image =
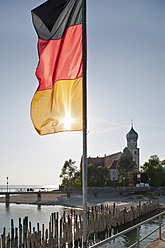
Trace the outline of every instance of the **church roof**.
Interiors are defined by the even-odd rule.
[[[129,139],[138,139],[138,134],[137,133],[133,128],[133,126],[130,131],[127,133],[126,138]]]
[[[121,152],[119,152],[114,154],[113,154],[106,157],[106,167],[110,169],[116,169],[117,164],[118,163],[114,161],[118,161],[121,155]]]
[[[117,169],[117,166],[118,160],[114,160],[112,163],[112,164],[110,168],[111,169]]]
[[[108,169],[116,169],[117,165],[117,161],[119,160],[121,154],[122,154],[121,152],[117,152],[117,153],[102,157],[90,158],[92,157],[87,158],[87,163],[90,164],[94,165],[95,166],[105,166],[105,164]]]
[[[87,164],[92,164],[92,165],[97,167],[100,166],[104,166],[105,157],[97,157],[93,158],[89,157],[88,159],[87,157]]]

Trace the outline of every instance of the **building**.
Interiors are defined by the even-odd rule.
[[[127,147],[130,151],[133,157],[133,161],[135,161],[136,165],[136,170],[139,171],[139,148],[137,148],[137,144],[138,136],[137,132],[133,129],[133,125],[132,123],[131,130],[127,133],[126,137],[127,141]]]
[[[117,163],[122,153],[123,152],[117,152],[117,153],[106,156],[106,154],[104,157],[100,157],[90,158],[92,157],[87,158],[87,164],[92,164],[94,166],[100,166],[107,167],[109,171],[109,175],[111,180],[114,181],[114,180],[118,180]]]
[[[106,155],[103,157],[96,157],[90,158],[92,157],[87,158],[87,164],[91,164],[95,166],[104,166],[108,168],[109,172],[110,179],[113,181],[116,180],[118,180],[118,176],[117,165],[119,159],[122,154],[122,152],[117,152],[117,153],[106,156],[108,155]],[[126,137],[127,141],[127,147],[130,151],[133,157],[133,161],[137,162],[136,163],[136,170],[139,171],[139,148],[137,148],[137,144],[138,136],[137,132],[133,129],[133,123],[131,126],[131,130],[127,133]]]

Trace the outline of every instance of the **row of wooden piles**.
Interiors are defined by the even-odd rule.
[[[52,213],[50,217],[49,228],[45,229],[44,224],[40,227],[38,223],[36,228],[32,226],[30,221],[28,221],[28,217],[25,217],[22,222],[20,217],[19,220],[19,227],[14,227],[14,223],[11,219],[11,232],[7,234],[5,226],[0,241],[0,248],[40,248],[75,247],[81,247],[83,227],[82,211],[71,210],[69,214],[66,215],[65,211],[60,217],[58,212],[56,213]],[[151,201],[149,202],[135,204],[127,209],[126,207],[122,209],[116,207],[115,203],[111,207],[103,204],[90,207],[87,214],[87,231],[88,235],[104,231],[104,230],[113,228],[132,221],[139,217],[157,209],[158,207],[158,201]]]

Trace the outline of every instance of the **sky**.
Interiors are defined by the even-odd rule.
[[[108,155],[121,151],[126,147],[126,134],[130,131],[132,118],[134,129],[139,134],[138,143],[140,150],[140,165],[147,161],[151,155],[158,155],[161,160],[165,159],[165,109],[164,105],[165,85],[165,0],[87,0],[87,106],[88,116],[87,155],[92,157]],[[41,136],[34,129],[30,116],[30,104],[38,85],[35,73],[38,61],[37,44],[37,36],[33,27],[31,17],[31,10],[45,1],[39,0],[0,0],[0,110],[1,116],[0,127],[1,131],[0,140],[0,185],[6,184],[6,180],[8,176],[10,185],[37,185],[42,184],[57,185],[61,182],[59,176],[63,165],[66,160],[72,159],[79,168],[82,151],[82,132],[67,132]]]

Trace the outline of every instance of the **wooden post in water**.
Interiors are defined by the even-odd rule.
[[[60,222],[60,239],[59,243],[60,241],[60,246],[63,246],[63,227],[62,229],[63,223],[63,219],[61,217]]]
[[[58,221],[59,221],[58,216],[58,212],[54,214],[54,230],[55,228],[54,235],[55,243],[55,247],[58,247],[58,240],[59,242],[58,238],[59,234],[58,231],[59,233],[58,226],[59,228]]]
[[[18,228],[15,228],[15,235],[14,244],[14,248],[18,248]]]
[[[8,206],[10,202],[10,194],[8,193],[6,193],[6,205]]]
[[[71,215],[66,216],[65,213],[58,221],[58,214],[56,213],[52,214],[50,220],[49,225],[49,229],[44,230],[44,225],[42,225],[42,234],[41,232],[39,223],[37,223],[37,229],[35,232],[35,227],[31,228],[31,222],[28,222],[28,217],[23,218],[23,229],[22,227],[21,220],[19,217],[19,229],[16,227],[14,230],[14,222],[12,218],[11,223],[11,231],[7,237],[6,232],[6,228],[3,229],[3,233],[0,240],[0,248],[47,248],[64,247],[77,245],[81,246],[82,244],[77,242],[81,242],[82,238],[83,230],[82,225],[83,221],[81,213],[77,216],[75,212],[71,212]],[[108,231],[113,227],[129,222],[138,217],[139,208],[130,207],[126,209],[119,210],[118,207],[112,208],[109,206],[101,205],[88,209],[88,235],[92,234],[96,235],[97,232]],[[154,210],[158,207],[157,203],[151,202],[149,205],[145,204],[141,204],[141,215]],[[58,229],[58,222],[60,225]],[[57,232],[59,228],[60,233]],[[152,208],[149,206],[152,205]]]
[[[4,227],[3,229],[3,233],[1,237],[2,237],[2,248],[5,248],[5,245],[6,241],[5,243],[6,232],[6,228]]]
[[[23,247],[22,246],[22,229],[21,218],[19,218],[19,248]]]
[[[39,191],[37,195],[37,201],[40,202],[41,200],[41,192]]]
[[[14,223],[12,218],[11,221],[11,248],[14,248]]]
[[[10,248],[10,234],[9,232],[7,238],[6,243],[6,247],[9,248]]]

